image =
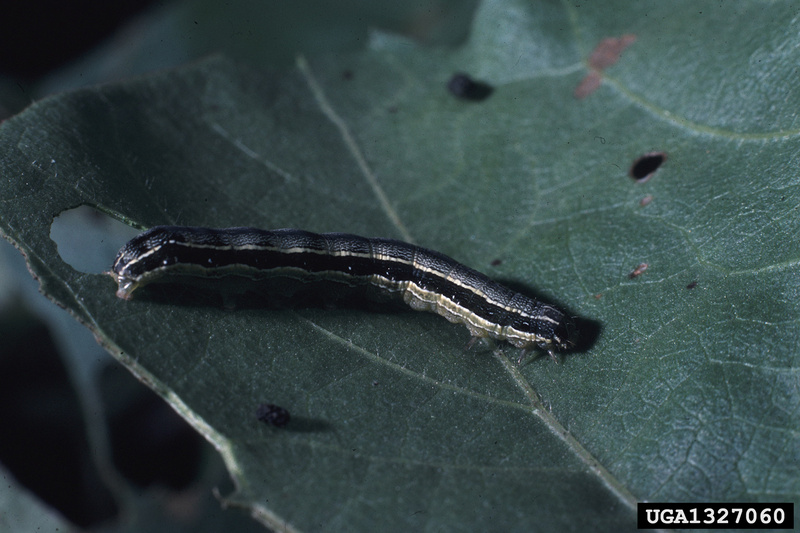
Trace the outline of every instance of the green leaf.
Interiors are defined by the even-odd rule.
[[[461,49],[431,49],[379,34],[363,54],[299,62],[291,72],[268,72],[219,57],[142,79],[64,94],[41,102],[0,126],[0,231],[22,250],[45,292],[86,324],[118,359],[165,398],[220,450],[239,489],[229,499],[277,530],[427,530],[634,529],[636,501],[799,501],[798,275],[797,92],[794,80],[798,39],[790,4],[719,6],[644,3],[597,6],[487,1],[477,11],[470,40]],[[400,238],[444,252],[457,260],[564,306],[601,331],[596,339],[584,328],[585,348],[555,365],[544,357],[517,368],[514,353],[465,351],[466,331],[436,316],[418,313],[374,313],[356,309],[232,309],[116,299],[110,277],[79,272],[62,261],[49,234],[53,216],[78,205],[90,205],[141,228],[157,224],[289,227]],[[601,87],[581,100],[574,97],[593,48],[605,38],[636,35],[618,63],[603,70]],[[445,90],[447,80],[459,70],[494,86],[494,92],[482,103],[459,100]],[[288,407],[294,419],[284,431],[257,423],[254,410],[264,401]],[[665,152],[668,159],[649,181],[637,184],[627,174],[635,159],[650,152]],[[650,265],[641,275],[628,277],[641,262]]]

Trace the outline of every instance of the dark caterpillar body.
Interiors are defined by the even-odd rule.
[[[236,276],[255,280],[284,277],[310,281],[324,279],[339,281],[353,286],[367,284],[398,296],[413,309],[440,314],[452,322],[464,324],[474,337],[488,337],[508,342],[526,351],[536,347],[552,353],[554,349],[564,350],[574,344],[575,332],[572,320],[559,309],[514,291],[440,253],[400,241],[338,233],[318,234],[295,229],[263,230],[251,228],[216,229],[195,227],[156,226],[132,239],[120,250],[110,273],[118,284],[117,296],[129,300],[136,289],[149,283],[184,277],[215,277]]]

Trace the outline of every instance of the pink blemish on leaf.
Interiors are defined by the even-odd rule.
[[[596,90],[600,86],[602,79],[602,71],[606,68],[616,63],[619,59],[622,52],[636,40],[636,36],[632,34],[627,34],[617,38],[607,38],[602,40],[594,49],[588,59],[588,64],[591,70],[583,79],[573,92],[576,99],[582,99],[586,97]]]
[[[649,265],[648,263],[640,263],[632,272],[628,274],[629,279],[633,279],[639,276],[645,272],[648,269]]]
[[[601,71],[614,64],[618,61],[622,52],[636,40],[636,35],[629,34],[616,38],[611,38],[603,39],[596,47],[593,51],[588,60],[589,66],[593,69]]]
[[[597,71],[590,71],[575,89],[574,94],[575,98],[580,100],[586,97],[596,90],[601,85],[601,74]]]

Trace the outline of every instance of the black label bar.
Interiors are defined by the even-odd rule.
[[[680,529],[686,528],[697,529],[794,529],[794,503],[672,503],[640,502],[638,506],[638,528],[643,529],[661,528]]]

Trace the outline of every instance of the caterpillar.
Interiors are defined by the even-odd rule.
[[[219,229],[196,227],[156,226],[135,237],[122,247],[109,273],[118,284],[117,297],[129,300],[137,289],[150,283],[179,281],[183,278],[210,278],[237,277],[255,281],[277,278],[291,278],[304,281],[330,280],[352,286],[368,285],[383,293],[399,298],[414,310],[435,312],[451,322],[466,325],[474,340],[487,337],[509,343],[523,350],[520,359],[533,348],[544,350],[555,359],[554,350],[566,350],[575,344],[576,332],[573,320],[561,310],[508,288],[438,252],[400,241],[383,238],[369,238],[343,233],[320,234],[294,229],[264,230],[246,227]]]

